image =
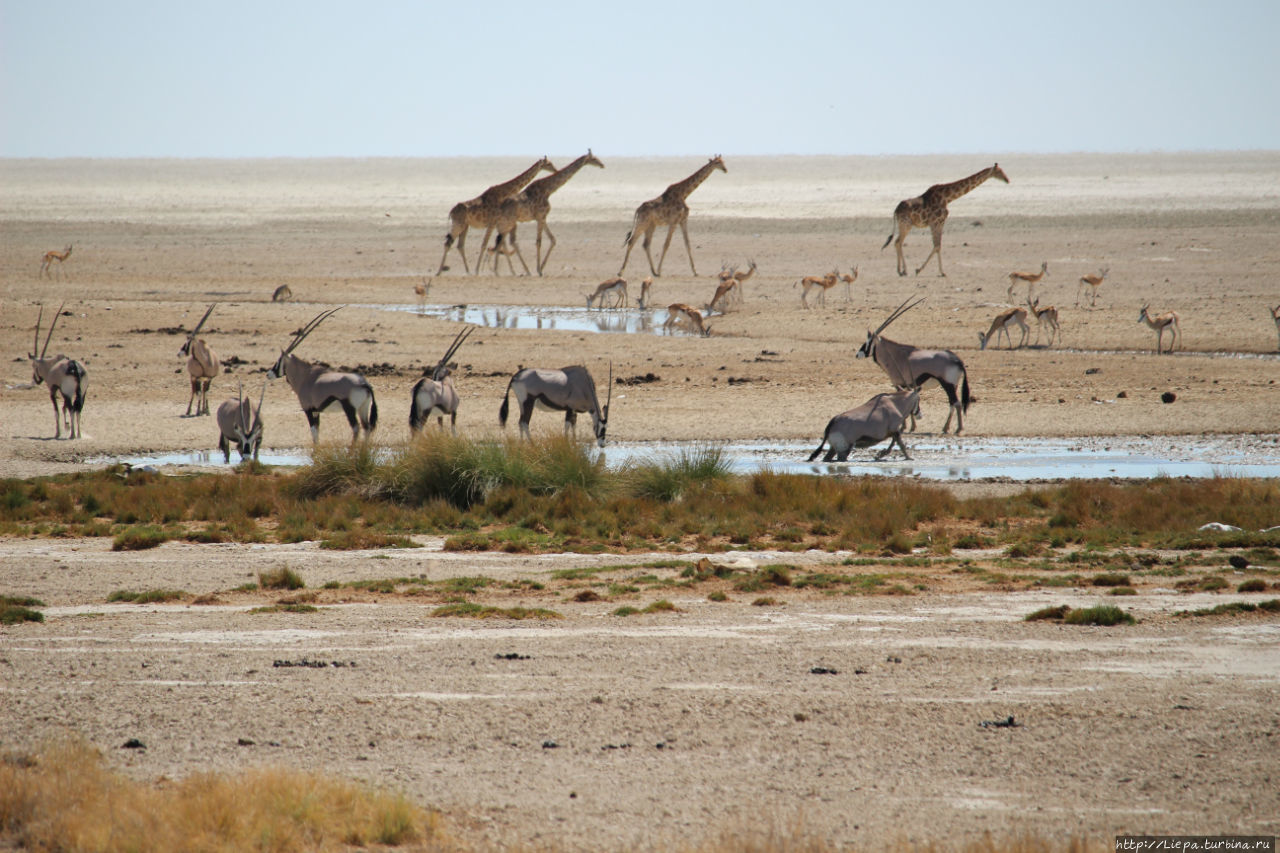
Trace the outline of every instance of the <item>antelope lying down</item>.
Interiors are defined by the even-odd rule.
[[[911,458],[900,436],[908,417],[919,415],[919,388],[912,388],[890,393],[879,393],[860,406],[833,417],[827,424],[822,441],[808,458],[811,463],[822,452],[824,444],[829,447],[822,461],[847,461],[851,449],[871,447],[889,438],[890,445],[876,455],[878,461],[891,453],[895,442],[906,459]]]
[[[612,389],[612,367],[610,363],[609,376],[609,396],[603,408],[599,404],[595,383],[587,369],[582,366],[571,366],[558,369],[522,368],[509,381],[499,413],[500,424],[505,427],[509,413],[509,398],[513,392],[520,411],[519,427],[522,437],[529,439],[529,422],[535,407],[565,413],[565,433],[576,435],[576,420],[579,413],[588,412],[592,418],[594,435],[599,446],[604,447]]]
[[[267,373],[267,378],[273,380],[283,376],[294,391],[310,425],[313,442],[319,442],[319,413],[340,408],[346,415],[353,432],[352,443],[356,442],[363,427],[367,439],[377,424],[377,407],[373,389],[367,380],[359,374],[336,372],[321,364],[313,364],[292,354],[299,344],[322,322],[341,308],[341,306],[321,313],[296,333],[292,341],[282,352],[275,364]]]
[[[244,397],[242,383],[238,390],[238,398],[225,400],[217,409],[215,417],[219,430],[218,448],[224,453],[224,463],[230,463],[230,448],[233,443],[237,447],[241,461],[251,456],[256,463],[263,435],[263,422],[261,416],[261,407],[265,396],[266,384],[265,381],[257,408],[252,408],[250,400]]]
[[[39,329],[44,308],[40,307],[33,345],[33,352],[29,354],[33,369],[33,385],[47,383],[55,416],[56,438],[60,439],[64,419],[72,440],[82,437],[81,424],[81,414],[87,390],[87,372],[82,364],[61,354],[51,357],[45,355],[59,316],[63,312],[64,302],[51,322],[43,348],[39,349],[39,355],[34,351],[39,345]],[[59,394],[62,399],[62,411],[59,413]]]
[[[433,368],[430,376],[424,376],[413,388],[409,422],[411,433],[418,433],[433,415],[437,417],[439,428],[443,430],[443,418],[447,413],[451,420],[451,431],[456,432],[456,416],[460,400],[452,379],[453,372],[458,365],[449,361],[476,327],[468,326],[460,332]]]
[[[956,435],[963,430],[963,416],[970,404],[970,389],[965,366],[962,360],[949,350],[928,350],[893,341],[881,335],[884,329],[902,314],[919,304],[922,299],[909,304],[907,299],[874,332],[868,331],[867,339],[856,354],[855,358],[871,358],[888,376],[896,388],[916,387],[923,388],[932,382],[941,386],[947,394],[949,402],[949,413],[943,428],[944,433],[948,433],[953,415],[957,420]]]

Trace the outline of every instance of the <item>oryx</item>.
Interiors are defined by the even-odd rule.
[[[62,304],[52,320],[43,347],[36,351],[39,346],[39,331],[44,307],[40,306],[33,345],[33,352],[29,354],[33,369],[33,384],[47,383],[55,416],[56,438],[60,439],[64,418],[72,439],[82,437],[81,424],[81,414],[87,390],[87,372],[82,364],[61,354],[51,357],[45,355],[55,327],[65,303]],[[62,398],[62,411],[60,415],[58,400],[60,394]]]
[[[881,332],[903,313],[921,302],[923,298],[909,304],[907,299],[873,332],[869,331],[865,342],[856,353],[856,358],[871,357],[888,376],[896,388],[916,387],[922,389],[932,382],[941,386],[947,394],[949,402],[949,413],[942,432],[948,433],[953,415],[957,420],[956,435],[963,429],[963,412],[967,412],[970,401],[970,390],[965,366],[961,359],[949,350],[928,350],[896,342],[882,336]]]
[[[261,410],[267,383],[264,381],[260,399],[256,409],[251,406],[251,401],[243,396],[243,383],[239,385],[237,398],[224,401],[216,411],[215,417],[219,430],[218,448],[224,453],[224,463],[230,463],[230,448],[232,444],[236,446],[242,460],[251,457],[257,461],[263,434],[263,425]]]
[[[505,426],[509,412],[509,397],[514,392],[520,411],[519,427],[522,436],[529,438],[529,422],[535,407],[565,412],[565,432],[576,434],[576,419],[579,412],[591,413],[596,441],[600,447],[604,447],[612,390],[612,364],[609,366],[609,395],[603,408],[599,404],[595,382],[586,368],[578,365],[556,369],[522,368],[510,380],[499,413],[500,424]]]
[[[204,339],[197,337],[217,303],[213,303],[206,311],[203,317],[189,333],[185,342],[178,352],[179,357],[188,356],[186,367],[190,377],[191,389],[186,415],[190,416],[193,402],[196,406],[196,416],[209,414],[207,395],[212,379],[217,376],[221,369],[220,362],[216,354],[207,344]]]
[[[443,430],[443,418],[447,413],[451,420],[451,430],[456,433],[456,416],[460,400],[451,376],[457,365],[449,361],[476,326],[467,326],[458,334],[431,371],[430,376],[423,376],[413,388],[409,421],[411,433],[419,432],[432,415],[437,416],[439,426]]]
[[[365,431],[366,439],[377,425],[377,407],[373,388],[365,378],[359,374],[334,372],[322,364],[313,364],[291,354],[299,344],[322,322],[341,308],[341,306],[319,314],[295,334],[293,339],[267,373],[268,380],[284,376],[295,393],[308,420],[314,442],[319,442],[319,413],[340,407],[346,415],[353,432],[352,443],[358,439],[361,426]]]
[[[907,419],[919,413],[919,388],[912,388],[876,395],[862,405],[833,417],[826,426],[822,441],[807,459],[811,462],[822,452],[824,445],[829,445],[823,461],[846,461],[852,449],[870,447],[889,438],[890,445],[875,456],[876,460],[882,459],[892,452],[895,441],[906,459],[911,458],[900,437]]]

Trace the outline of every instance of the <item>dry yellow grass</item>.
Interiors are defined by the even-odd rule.
[[[176,782],[140,783],[109,768],[99,752],[78,738],[49,743],[35,758],[10,758],[0,765],[0,841],[36,850],[101,851],[262,851],[310,851],[341,850],[369,845],[437,844],[442,842],[439,816],[413,805],[400,796],[371,791],[350,783],[292,770],[258,769],[235,775],[198,774]]]

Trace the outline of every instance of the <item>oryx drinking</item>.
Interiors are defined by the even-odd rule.
[[[412,433],[418,433],[433,415],[437,417],[439,426],[443,430],[443,418],[447,413],[451,420],[451,430],[456,432],[456,416],[460,400],[451,375],[458,365],[449,361],[476,326],[468,326],[459,333],[429,374],[420,379],[413,389],[409,422]]]
[[[377,424],[377,406],[373,388],[363,376],[353,373],[336,372],[321,364],[313,364],[292,354],[299,344],[322,322],[341,308],[340,306],[319,314],[295,334],[293,339],[267,373],[268,380],[284,376],[296,395],[310,425],[313,442],[319,442],[319,413],[340,408],[346,415],[353,432],[352,442],[356,442],[362,427],[367,438]]]
[[[191,331],[178,353],[179,357],[188,356],[186,367],[190,377],[191,389],[186,415],[190,417],[193,402],[196,406],[196,416],[209,415],[209,406],[207,396],[212,379],[217,376],[221,369],[220,362],[215,352],[209,347],[204,339],[197,337],[217,303],[210,305],[201,319]]]
[[[251,457],[257,462],[263,435],[263,425],[261,410],[267,384],[264,380],[259,402],[256,408],[251,407],[251,401],[243,395],[243,385],[239,386],[237,398],[224,401],[216,411],[215,417],[219,430],[218,448],[224,453],[224,463],[230,463],[230,445],[235,444],[241,460]]]
[[[63,304],[51,321],[43,347],[36,351],[39,346],[39,332],[44,308],[40,305],[32,351],[29,355],[33,369],[33,382],[36,386],[47,382],[55,416],[56,438],[60,439],[64,419],[70,432],[69,438],[82,438],[81,415],[87,388],[87,372],[82,364],[61,354],[51,357],[45,355],[59,316],[62,312]],[[62,399],[62,412],[59,412],[59,395]]]
[[[603,408],[599,404],[595,382],[585,367],[576,365],[557,369],[525,368],[518,371],[510,381],[499,412],[500,425],[505,426],[509,412],[509,397],[513,392],[520,410],[519,426],[522,437],[529,438],[529,422],[535,407],[565,413],[565,432],[576,434],[576,421],[578,413],[586,412],[592,416],[594,435],[599,446],[604,446],[611,399],[612,381],[612,366],[609,371],[609,395]]]
[[[910,388],[891,393],[877,394],[862,405],[833,417],[826,426],[822,441],[807,459],[812,463],[822,451],[825,444],[828,448],[823,462],[847,461],[851,449],[870,447],[889,438],[890,445],[875,456],[877,461],[891,453],[895,442],[907,459],[911,458],[900,436],[907,419],[919,413],[919,388]]]
[[[896,319],[924,299],[909,304],[907,299],[874,332],[868,331],[866,340],[856,354],[856,358],[872,358],[888,376],[897,389],[909,387],[925,388],[930,382],[938,383],[948,395],[949,413],[943,428],[943,433],[948,433],[953,415],[957,420],[956,434],[963,430],[963,413],[967,411],[970,401],[970,390],[965,366],[961,359],[949,350],[928,350],[896,342],[882,336],[883,330]]]

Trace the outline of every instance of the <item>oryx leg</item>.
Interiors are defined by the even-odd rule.
[[[229,464],[230,458],[230,445],[226,436],[220,433],[218,443],[218,449],[224,453],[224,464]]]
[[[51,397],[51,404],[52,402],[55,418],[55,428],[56,430],[55,439],[61,439],[62,423],[64,415],[60,412],[57,397],[58,391],[56,388],[50,387]],[[64,411],[67,409],[64,402]]]
[[[362,420],[367,431],[367,419],[361,417],[362,413],[358,413],[356,407],[347,400],[341,400],[340,404],[352,430],[352,444],[355,444],[359,437]]]
[[[910,460],[911,458],[901,439],[901,433],[898,432],[891,435],[889,445],[882,451],[877,454],[876,459],[878,461],[883,459],[892,453],[895,442],[901,450],[905,458]]]
[[[190,381],[191,387],[188,405],[185,415],[186,417],[190,417],[193,403],[196,401],[199,389],[199,378],[192,378]],[[199,408],[197,407],[196,415],[199,416]]]
[[[576,428],[577,412],[572,409],[566,409],[565,414],[565,435],[576,440]]]
[[[521,436],[526,440],[531,440],[529,425],[536,403],[534,398],[530,396],[521,401],[521,414],[519,422],[519,428]]]
[[[313,444],[318,443],[319,433],[319,415],[320,409],[314,410],[305,410],[305,414],[307,418],[311,433]]]

